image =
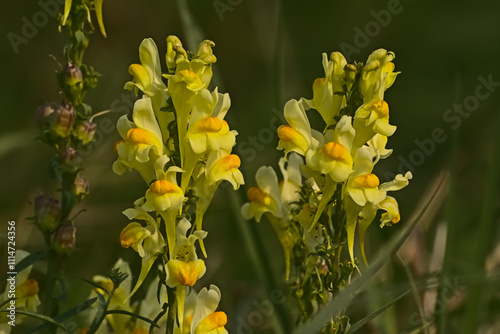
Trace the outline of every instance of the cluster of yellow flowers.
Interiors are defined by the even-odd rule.
[[[385,210],[381,217],[381,227],[397,223],[400,219],[398,205],[395,199],[386,193],[404,188],[412,177],[411,173],[397,175],[393,181],[380,184],[379,179],[373,172],[374,165],[381,159],[387,158],[393,151],[385,148],[388,138],[396,131],[396,126],[389,124],[389,108],[383,94],[394,82],[399,72],[394,72],[394,53],[380,48],[370,55],[365,65],[359,63],[349,64],[341,53],[335,51],[329,58],[323,54],[325,77],[316,79],[313,85],[313,99],[288,100],[284,108],[284,115],[288,124],[280,126],[277,132],[280,139],[278,149],[284,150],[285,156],[278,163],[284,178],[280,183],[273,168],[263,166],[256,173],[257,186],[249,189],[247,194],[250,201],[242,207],[242,214],[247,219],[254,218],[259,222],[263,214],[269,219],[278,236],[284,250],[288,278],[294,247],[300,240],[306,245],[308,254],[317,254],[318,246],[323,243],[325,237],[323,226],[337,226],[338,222],[331,221],[340,219],[346,234],[351,263],[355,266],[354,250],[355,232],[357,226],[362,255],[366,263],[364,248],[365,232],[374,219],[378,209]],[[311,108],[319,112],[325,124],[323,132],[312,129],[306,112]],[[324,223],[318,223],[324,215]],[[317,258],[312,260],[313,266]]]
[[[158,259],[163,260],[166,284],[171,289],[175,289],[178,325],[176,329],[179,333],[225,333],[226,315],[222,312],[215,312],[220,299],[220,290],[215,286],[200,291],[195,299],[195,291],[186,296],[186,286],[193,286],[206,272],[205,262],[197,257],[196,240],[206,258],[206,252],[202,240],[208,235],[202,228],[203,217],[220,183],[224,180],[229,181],[235,190],[244,183],[243,176],[239,170],[240,158],[231,152],[237,132],[230,129],[224,118],[230,106],[229,94],[220,94],[217,89],[211,92],[207,89],[212,78],[212,64],[217,61],[212,52],[213,42],[207,40],[201,43],[195,53],[185,50],[177,36],[168,36],[166,62],[168,73],[163,75],[157,48],[152,39],[146,39],[140,44],[139,53],[141,64],[132,64],[128,69],[134,80],[126,83],[125,88],[134,91],[142,97],[135,102],[131,121],[124,115],[118,120],[117,127],[122,139],[114,145],[118,157],[113,166],[113,170],[120,175],[129,170],[136,170],[148,185],[145,195],[136,201],[133,207],[123,212],[132,222],[125,227],[120,236],[121,245],[126,248],[132,247],[142,259],[142,268],[137,282],[129,296],[135,293],[144,281],[154,262]]]

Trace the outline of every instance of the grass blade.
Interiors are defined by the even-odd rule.
[[[101,33],[104,37],[107,37],[104,25],[102,8],[103,6],[103,0],[95,0],[94,3],[96,15]]]
[[[486,258],[494,236],[491,232],[494,228],[495,204],[498,198],[498,190],[500,162],[500,136],[497,135],[492,145],[490,162],[487,173],[487,181],[485,190],[478,234],[476,238],[473,261],[475,265],[473,272],[484,272],[484,266]],[[485,284],[479,281],[471,284],[468,297],[465,317],[463,321],[461,333],[466,334],[476,332],[480,314],[481,305],[481,301]],[[496,124],[500,123],[499,117]]]

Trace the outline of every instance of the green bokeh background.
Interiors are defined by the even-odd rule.
[[[292,98],[311,97],[314,78],[324,76],[320,54],[340,50],[341,42],[355,46],[356,27],[364,31],[370,22],[375,22],[372,11],[386,10],[390,1],[282,1],[282,29],[277,39],[275,0],[244,0],[219,16],[212,1],[186,1],[205,38],[213,40],[218,61],[214,68],[221,92],[229,92],[233,104],[227,118],[231,127],[239,132],[237,142],[250,144],[255,137],[263,147],[256,150],[256,158],[240,151],[247,186],[254,186],[254,173],[262,164],[276,167],[281,152],[275,150],[279,139],[266,137],[274,108],[282,112],[284,102]],[[451,124],[443,120],[444,112],[476,92],[480,76],[500,83],[500,4],[489,1],[455,1],[401,0],[398,14],[391,15],[390,22],[349,57],[349,61],[365,61],[370,52],[381,47],[396,52],[396,69],[402,72],[386,97],[391,109],[391,123],[399,127],[387,146],[395,150],[391,158],[378,164],[376,172],[397,171],[401,157],[408,159],[418,147],[414,141],[429,138],[434,129],[441,128],[449,139],[452,134]],[[5,233],[7,220],[17,221],[17,247],[33,252],[44,246],[40,234],[26,218],[32,215],[32,200],[43,191],[56,193],[55,184],[48,176],[48,162],[53,153],[36,138],[38,132],[34,117],[35,108],[44,102],[60,100],[54,74],[57,64],[49,55],[61,60],[66,35],[58,33],[55,18],[39,28],[37,34],[15,52],[8,38],[8,33],[21,34],[23,16],[30,21],[41,8],[36,1],[3,1],[2,6],[0,59],[2,66],[0,141],[0,233]],[[97,112],[115,107],[115,112],[97,120],[113,124],[128,106],[122,101],[123,85],[130,77],[127,71],[128,65],[138,61],[138,47],[143,38],[152,37],[164,56],[167,35],[175,34],[190,48],[198,43],[184,27],[175,0],[134,1],[128,0],[105,0],[104,14],[108,38],[95,33],[84,60],[103,75],[97,87],[87,95],[86,101]],[[121,212],[144,193],[145,186],[136,174],[117,176],[110,170],[115,157],[111,149],[119,135],[108,131],[85,159],[85,173],[91,185],[91,194],[75,211],[86,209],[74,219],[78,230],[78,249],[67,269],[70,276],[90,278],[96,274],[105,274],[119,257],[129,260],[135,273],[139,272],[139,259],[135,252],[121,248],[118,239],[120,231],[128,222]],[[499,135],[500,86],[459,126],[458,203],[456,249],[453,263],[457,275],[468,271],[480,209],[484,200],[485,177],[494,138]],[[225,190],[216,197],[206,217],[208,260],[208,270],[199,287],[212,283],[221,287],[223,294],[222,308],[226,310],[234,326],[236,320],[254,310],[253,301],[264,297],[228,202],[232,192]],[[373,258],[379,246],[401,227],[438,171],[448,166],[451,140],[447,139],[414,168],[411,186],[397,194],[402,214],[401,224],[380,231],[374,224],[369,232],[368,255]],[[262,221],[257,229],[278,277],[284,270],[281,249],[268,223]],[[424,268],[429,263],[436,227],[444,218],[444,210],[432,221],[427,222],[420,238],[427,249],[417,249]],[[73,279],[70,283],[73,300],[81,300],[87,296],[88,288],[80,281]],[[498,212],[500,201],[496,197],[496,229],[491,231],[491,249],[499,241]],[[277,70],[277,46],[282,45],[282,68]],[[255,333],[272,332],[267,320]],[[398,317],[402,329],[409,328],[404,314]],[[484,316],[489,322],[496,316],[493,309]],[[404,275],[392,274],[390,280],[405,280]],[[2,235],[0,255],[5,253],[5,236]],[[276,73],[281,73],[281,91],[278,87]],[[355,314],[363,315],[367,309],[361,308]]]

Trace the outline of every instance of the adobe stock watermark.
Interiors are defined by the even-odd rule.
[[[457,130],[462,124],[464,119],[468,119],[473,113],[479,109],[481,102],[487,100],[495,91],[500,86],[500,82],[492,80],[494,75],[490,74],[486,77],[480,76],[477,78],[479,82],[473,93],[464,98],[461,103],[455,103],[452,107],[445,110],[442,116],[444,122],[451,127],[452,130]],[[433,129],[428,137],[421,139],[414,139],[415,147],[406,157],[399,155],[398,159],[400,163],[397,169],[398,173],[403,174],[409,171],[414,172],[416,168],[424,164],[427,158],[431,156],[436,150],[437,146],[445,142],[449,138],[444,128],[438,127]],[[396,173],[388,172],[383,176],[388,180],[393,179]]]
[[[224,21],[224,14],[227,12],[233,12],[235,8],[243,2],[243,0],[213,0],[212,4],[218,16],[221,21]]]
[[[355,34],[353,38],[352,44],[346,42],[342,42],[339,44],[339,48],[346,58],[350,59],[352,55],[359,54],[363,49],[369,45],[371,41],[381,33],[382,29],[387,27],[391,23],[393,16],[401,13],[404,8],[400,0],[389,0],[387,4],[386,9],[382,9],[378,11],[371,10],[370,15],[374,18],[368,22],[361,28],[358,25],[353,28]]]
[[[40,29],[44,27],[48,24],[50,18],[54,18],[60,11],[61,5],[63,5],[66,0],[39,0],[38,5],[41,9],[29,17],[23,16],[21,19],[21,27],[19,33],[8,32],[7,37],[16,55],[19,51],[19,47],[23,44],[28,44],[30,40],[36,37]]]
[[[249,136],[242,141],[238,141],[238,145],[236,148],[237,154],[246,162],[251,162],[257,157],[258,153],[262,151],[277,138],[277,130],[280,125],[277,121],[281,121],[287,124],[286,120],[283,114],[277,109],[273,107],[272,112],[274,116],[270,118],[268,126],[260,129],[256,136]]]
[[[462,291],[467,287],[459,285],[457,276],[453,281],[448,280],[450,279],[445,279],[443,283],[443,288],[441,292],[436,301],[435,309],[431,310],[424,310],[424,313],[429,315],[422,319],[420,316],[419,312],[415,311],[409,317],[409,325],[413,328],[419,328],[433,322],[437,318],[435,317],[443,313],[446,309],[446,305]],[[407,334],[414,333],[414,331],[403,331],[399,334]]]

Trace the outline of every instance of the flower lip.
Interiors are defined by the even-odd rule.
[[[218,328],[225,326],[227,323],[227,316],[225,312],[219,311],[218,312],[214,312],[209,315],[201,321],[197,328],[196,333],[207,333],[217,329]]]
[[[161,195],[166,194],[178,192],[180,189],[178,186],[166,180],[158,180],[151,184],[150,188],[151,192]]]
[[[350,163],[352,160],[348,151],[342,144],[334,142],[329,142],[322,147],[322,153],[326,156],[333,160],[341,161],[342,162],[346,163]]]
[[[373,101],[370,106],[372,110],[376,112],[379,116],[383,118],[388,117],[389,113],[389,109],[388,105],[385,101],[381,100],[377,100],[379,101]]]
[[[137,145],[140,144],[150,145],[154,145],[156,141],[154,134],[144,129],[138,128],[135,128],[128,130],[126,137],[127,142]]]
[[[207,132],[214,133],[219,132],[222,128],[223,124],[221,120],[219,118],[215,117],[207,117],[200,120],[193,125],[192,131],[196,133],[203,133]]]
[[[240,159],[237,155],[233,154],[232,154],[220,159],[216,164],[219,169],[228,171],[229,170],[239,168],[241,164],[241,160]]]
[[[358,187],[365,188],[374,188],[378,186],[379,186],[380,182],[378,177],[374,174],[365,174],[367,175],[362,175],[357,177],[353,180],[353,184]]]
[[[271,204],[271,199],[270,195],[259,188],[257,187],[252,187],[247,191],[247,196],[251,202],[255,202],[267,206]]]

